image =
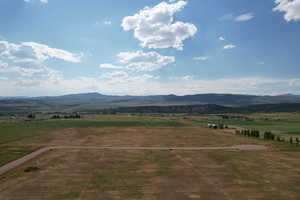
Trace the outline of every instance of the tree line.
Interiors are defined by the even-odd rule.
[[[260,138],[266,140],[273,141],[284,142],[288,142],[291,144],[296,144],[298,147],[300,144],[300,140],[298,137],[292,138],[294,137],[289,137],[289,139],[287,140],[283,137],[279,136],[281,135],[276,135],[270,131],[266,131],[262,133],[258,130],[252,129],[251,130],[247,129],[242,129],[244,130],[236,130],[236,135],[238,135],[250,137]]]

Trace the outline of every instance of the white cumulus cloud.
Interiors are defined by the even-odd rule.
[[[254,18],[254,13],[247,13],[240,15],[234,18],[234,20],[239,22],[248,21]]]
[[[102,80],[108,81],[108,83],[114,84],[121,83],[138,82],[144,82],[151,79],[156,79],[159,77],[149,74],[145,74],[133,75],[123,71],[115,71],[111,72],[107,72],[100,75],[99,78]]]
[[[156,52],[149,52],[138,51],[134,52],[122,52],[117,55],[119,64],[113,65],[115,64],[101,64],[100,66],[101,68],[120,69],[125,69],[137,71],[152,71],[157,70],[171,63],[175,62],[175,57],[171,56],[165,56],[161,55]]]
[[[186,76],[182,76],[181,79],[182,80],[187,81],[192,79],[193,77],[189,75],[184,75]]]
[[[107,20],[102,23],[105,25],[111,25],[113,23],[111,21]]]
[[[8,67],[8,63],[6,63],[0,60],[0,68],[4,68]]]
[[[40,0],[41,3],[47,4],[48,2],[48,0]],[[32,0],[24,0],[24,2],[28,3]]]
[[[47,66],[35,67],[28,68],[16,66],[5,66],[7,67],[0,68],[0,72],[3,76],[8,75],[15,83],[16,84],[23,87],[25,86],[32,85],[37,85],[41,82],[47,81],[48,82],[56,82],[62,79],[62,73],[58,71],[48,67]],[[11,78],[12,76],[15,78]]]
[[[300,19],[300,0],[275,0],[275,3],[278,5],[272,10],[276,11],[285,12],[284,17],[285,20],[288,21],[299,21]]]
[[[179,2],[173,3],[162,2],[152,8],[146,7],[134,15],[124,17],[122,22],[122,26],[125,31],[134,30],[134,37],[138,39],[142,47],[155,48],[168,48],[172,47],[182,51],[183,47],[183,41],[195,35],[197,31],[196,26],[192,24],[179,21],[174,22],[174,14],[180,11],[184,8],[187,3],[187,1],[180,0]]]
[[[225,41],[225,38],[222,36],[221,35],[218,39],[222,41]]]
[[[251,12],[247,12],[249,13],[239,14],[241,15],[236,15],[233,13],[228,14],[224,15],[218,19],[221,21],[227,21],[231,20],[229,21],[243,22],[248,21],[254,18],[255,16],[255,14]]]
[[[208,57],[204,56],[201,56],[197,57],[193,57],[193,60],[198,60],[203,61],[208,60]]]
[[[50,47],[46,45],[33,42],[24,42],[20,44],[10,43],[6,41],[0,41],[0,57],[11,60],[14,62],[35,62],[39,63],[43,62],[48,59],[53,58],[60,59],[65,61],[72,62],[76,63],[81,62],[81,57],[82,55],[75,54],[61,49],[53,48]]]
[[[108,63],[103,63],[105,64],[100,64],[99,68],[100,66],[100,68],[115,69],[128,69],[127,66],[116,65]]]
[[[107,72],[100,75],[99,78],[104,79],[111,79],[117,77],[128,77],[128,75],[129,77],[128,72],[122,71],[115,71],[111,72]]]
[[[300,86],[300,79],[293,79],[289,81],[289,85],[292,86]]]
[[[232,44],[227,44],[229,45],[226,45],[222,48],[227,49],[232,49],[236,47],[236,46]]]

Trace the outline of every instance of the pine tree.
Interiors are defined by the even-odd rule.
[[[270,132],[270,134],[271,140],[275,140],[275,135],[274,134]]]
[[[293,145],[293,138],[291,136],[289,141],[291,145],[292,143]]]
[[[281,139],[280,136],[277,136],[277,141],[279,141],[280,143]]]

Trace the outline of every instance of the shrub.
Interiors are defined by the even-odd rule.
[[[265,132],[264,135],[264,139],[267,140],[275,140],[275,135],[271,132]]]
[[[222,129],[224,129],[224,124],[219,124],[219,128]]]
[[[260,138],[260,132],[257,130],[256,129],[254,137]]]
[[[26,172],[34,172],[39,170],[41,168],[31,166],[29,167],[28,167],[23,171]]]
[[[35,117],[35,114],[32,113],[26,116],[28,117],[26,118],[35,119],[36,115]]]
[[[53,119],[60,119],[60,115],[54,115],[50,118]]]
[[[271,133],[271,140],[275,140],[275,135]]]
[[[280,142],[281,140],[280,136],[278,136],[277,135],[276,140]]]
[[[74,113],[70,115],[65,115],[64,118],[67,119],[77,119],[82,117],[78,114],[80,113]]]

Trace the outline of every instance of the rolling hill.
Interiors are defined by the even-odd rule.
[[[273,96],[243,95],[237,94],[200,94],[180,96],[174,95],[135,96],[125,96],[105,95],[97,93],[86,93],[82,94],[74,94],[59,96],[29,97],[5,97],[0,98],[0,113],[4,114],[9,113],[18,113],[39,112],[62,112],[85,111],[92,111],[107,108],[127,107],[136,106],[151,106],[186,105],[193,105],[214,104],[222,106],[226,106],[235,107],[265,104],[300,103],[300,95],[290,95],[292,94]]]

